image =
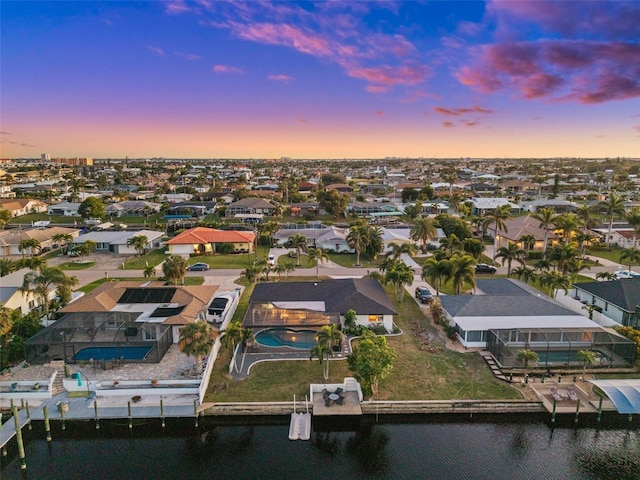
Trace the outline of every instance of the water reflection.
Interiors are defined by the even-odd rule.
[[[390,439],[390,435],[384,427],[377,425],[365,426],[347,441],[347,452],[355,457],[360,468],[365,472],[385,472],[389,466],[389,454],[387,449]]]

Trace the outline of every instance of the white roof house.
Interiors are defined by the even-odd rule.
[[[85,241],[90,240],[96,243],[96,252],[106,252],[120,254],[134,254],[138,252],[132,247],[127,246],[128,240],[135,236],[146,236],[148,240],[147,248],[150,249],[160,246],[163,232],[148,230],[141,230],[139,231],[93,231],[80,236],[74,239],[73,245],[83,244]]]

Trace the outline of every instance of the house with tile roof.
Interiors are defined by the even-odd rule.
[[[350,310],[354,310],[357,316],[356,324],[366,326],[382,325],[390,333],[393,329],[393,318],[397,313],[391,301],[378,281],[370,278],[351,278],[308,282],[260,283],[255,286],[247,312],[243,320],[243,325],[256,331],[269,328],[290,328],[318,329],[325,325],[335,324],[344,325],[344,315]]]
[[[12,218],[14,218],[32,213],[45,213],[47,210],[47,204],[39,200],[24,198],[14,198],[12,199],[0,199],[0,209],[8,210],[11,214]]]
[[[221,244],[232,244],[235,253],[249,253],[253,251],[256,236],[253,232],[229,230],[221,230],[203,227],[197,227],[185,231],[164,243],[169,247],[169,253],[174,254],[184,254],[188,255],[197,254],[210,254],[215,253]]]
[[[225,212],[225,217],[233,217],[239,214],[244,215],[248,214],[253,215],[264,215],[271,216],[275,214],[277,207],[272,203],[265,199],[252,197],[247,197],[234,202],[227,206]]]
[[[23,240],[36,239],[40,244],[40,252],[44,248],[54,249],[58,247],[52,238],[58,234],[69,234],[75,238],[80,234],[80,230],[73,228],[54,226],[46,228],[32,228],[24,230],[20,229],[13,229],[0,231],[0,256],[23,255],[19,248],[20,244]]]
[[[166,286],[161,282],[107,282],[62,309],[63,316],[57,322],[36,334],[25,342],[26,359],[33,363],[43,363],[52,360],[64,360],[67,364],[86,359],[86,355],[93,355],[96,359],[105,352],[112,352],[114,360],[124,359],[129,362],[139,362],[156,363],[160,361],[171,345],[179,341],[180,329],[191,322],[200,321],[209,321],[207,309],[218,290],[218,286]]]
[[[140,236],[145,236],[147,239],[146,249],[149,250],[160,246],[163,232],[150,230],[139,230],[137,231],[93,231],[76,237],[72,242],[71,249],[75,246],[82,244],[90,240],[96,243],[95,251],[98,252],[120,254],[137,254],[136,249],[128,245],[129,240],[133,237]]]
[[[513,217],[503,221],[506,228],[500,230],[498,238],[498,248],[503,247],[507,247],[509,242],[517,243],[523,250],[528,248],[521,239],[525,236],[531,235],[535,240],[532,246],[532,250],[542,250],[544,246],[545,233],[544,229],[540,227],[540,221],[534,218],[530,215]],[[553,232],[553,227],[547,231],[547,247],[554,247],[560,240],[559,236]],[[489,231],[493,231],[495,223],[491,222],[488,226]]]
[[[624,326],[629,326],[640,329],[640,278],[631,278],[610,281],[577,283],[572,285],[576,290],[576,297],[586,304],[595,306],[597,310],[607,317]]]

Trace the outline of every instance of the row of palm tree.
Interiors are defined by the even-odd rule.
[[[530,365],[539,363],[539,356],[537,352],[529,349],[522,349],[517,353],[516,358],[517,361],[521,362],[524,368],[528,369]],[[598,358],[597,353],[591,350],[579,350],[575,356],[576,360],[583,364],[583,375],[586,374],[586,370],[589,365],[595,364]]]
[[[242,322],[240,321],[235,321],[230,323],[222,333],[221,341],[230,350],[233,360],[232,368],[239,372],[243,371],[247,351],[253,340],[253,331],[249,328],[243,327]],[[243,345],[242,352],[242,360],[239,368],[237,364],[237,356],[234,356],[236,346],[241,344]]]
[[[338,348],[341,346],[343,339],[343,334],[335,324],[322,326],[316,335],[316,345],[310,349],[310,360],[314,358],[318,358],[319,364],[322,369],[323,377],[326,382],[329,378],[329,357],[333,356],[334,349]]]
[[[430,258],[424,263],[422,271],[421,278],[433,286],[438,297],[443,285],[451,279],[454,290],[457,295],[461,294],[462,289],[465,284],[475,288],[475,259],[470,255],[456,251],[451,257],[438,260],[434,258]]]

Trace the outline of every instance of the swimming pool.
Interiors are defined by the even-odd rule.
[[[539,358],[539,364],[574,363],[582,363],[582,361],[576,358],[578,351],[536,351]],[[599,351],[595,351],[597,357],[596,364],[610,364],[611,358],[605,354]]]
[[[295,349],[309,349],[317,345],[315,337],[318,331],[313,330],[294,330],[286,328],[273,328],[259,331],[255,337],[257,343],[264,346],[271,347],[287,347]]]
[[[75,361],[87,361],[91,359],[96,360],[109,360],[122,358],[126,360],[144,360],[153,348],[153,346],[116,346],[114,347],[92,347],[84,348],[76,352],[72,359]]]

